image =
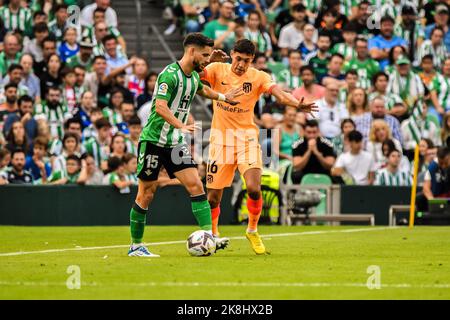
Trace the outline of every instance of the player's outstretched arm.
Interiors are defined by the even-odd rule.
[[[198,94],[203,97],[214,100],[223,101],[231,105],[235,105],[239,103],[238,101],[235,101],[235,98],[240,96],[243,94],[242,89],[241,87],[232,89],[226,93],[225,94],[219,93],[213,90],[208,86],[204,85],[202,90],[197,91]]]
[[[277,85],[275,85],[272,89],[272,95],[276,97],[277,102],[284,105],[291,106],[297,108],[301,111],[312,114],[312,112],[314,112],[318,111],[318,107],[313,103],[304,103],[304,98],[303,98],[299,101],[291,94],[284,91]]]

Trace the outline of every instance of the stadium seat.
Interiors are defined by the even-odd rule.
[[[306,174],[302,179],[300,184],[303,185],[323,185],[327,186],[332,185],[332,181],[330,177],[326,175],[322,174]],[[321,191],[324,195],[324,196],[319,204],[315,209],[315,214],[320,215],[324,215],[327,213],[327,209],[326,205],[327,201],[327,198],[325,190],[321,190]]]

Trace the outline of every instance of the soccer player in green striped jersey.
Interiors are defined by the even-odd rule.
[[[412,178],[410,172],[400,171],[400,164],[402,155],[399,150],[394,150],[389,151],[387,158],[387,166],[382,169],[377,171],[376,176],[375,183],[373,184],[380,186],[412,186]]]
[[[444,62],[442,69],[442,74],[437,73],[433,79],[430,86],[430,94],[431,100],[433,104],[436,109],[440,114],[444,114],[446,111],[450,110],[450,58],[447,58]]]
[[[142,243],[148,207],[158,186],[158,176],[162,166],[163,166],[171,178],[177,178],[186,188],[191,197],[192,211],[201,229],[212,235],[212,229],[211,210],[201,181],[197,171],[196,165],[184,140],[184,133],[193,133],[195,129],[195,124],[188,125],[187,121],[191,104],[196,94],[213,100],[224,101],[232,105],[238,104],[233,99],[241,94],[241,88],[231,90],[225,94],[215,92],[207,86],[203,86],[198,73],[212,60],[216,57],[224,55],[221,51],[213,52],[214,41],[199,33],[191,33],[184,40],[184,54],[181,60],[168,65],[158,76],[153,96],[151,112],[147,123],[142,132],[138,149],[138,193],[130,214],[130,224],[132,244],[128,253],[128,256],[159,257],[147,249]],[[216,240],[216,248],[221,249],[227,245],[227,241]]]

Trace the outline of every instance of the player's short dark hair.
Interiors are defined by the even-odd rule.
[[[363,138],[362,133],[356,130],[352,130],[348,135],[348,138],[350,142],[361,142]]]
[[[17,90],[18,86],[16,84],[9,82],[11,83],[6,84],[4,88],[5,92],[6,91],[10,88],[16,88]]]
[[[207,37],[201,33],[192,33],[187,35],[185,39],[184,38],[183,47],[185,48],[189,46],[208,47],[214,47],[214,42],[211,38]]]
[[[105,127],[112,127],[108,119],[104,117],[101,118],[95,121],[94,125],[97,130],[101,129]]]
[[[137,115],[133,115],[129,120],[128,122],[128,126],[137,125],[141,126],[142,124],[141,120],[140,119]]]
[[[301,67],[300,70],[300,74],[301,74],[305,71],[309,70],[310,72],[314,74],[314,69],[309,65],[305,65]]]
[[[255,55],[256,49],[256,48],[253,42],[247,39],[241,39],[235,43],[232,50],[239,53],[251,55]]]
[[[115,171],[116,170],[122,165],[124,165],[124,160],[118,157],[112,156],[114,157],[110,157],[107,162],[108,167],[108,171],[111,172]]]
[[[23,67],[19,64],[14,63],[12,64],[8,67],[8,68],[7,72],[10,73],[14,71],[14,70],[18,70],[18,69],[23,71]]]
[[[443,159],[446,157],[450,155],[450,148],[447,146],[443,146],[439,148],[437,154],[438,159],[444,160]]]
[[[71,160],[74,161],[76,161],[79,167],[80,165],[81,167],[81,158],[74,154],[70,155],[66,158],[66,163]]]
[[[47,24],[45,22],[41,22],[34,25],[33,29],[33,33],[42,33],[47,31],[47,32],[49,31],[48,28]]]
[[[388,81],[389,79],[389,78],[388,74],[382,71],[379,71],[377,72],[373,75],[371,81],[372,79],[372,85],[375,86],[375,84],[379,77],[385,77]]]
[[[34,101],[31,96],[27,95],[25,95],[21,96],[18,100],[18,106],[20,107],[23,102],[29,102],[34,103]]]
[[[117,39],[114,35],[110,34],[108,35],[106,35],[102,40],[103,45],[105,45],[108,41],[113,40],[117,43]]]
[[[312,128],[316,127],[318,128],[319,126],[318,121],[313,119],[309,119],[311,120],[306,120],[304,127],[306,128],[307,127],[312,127]]]

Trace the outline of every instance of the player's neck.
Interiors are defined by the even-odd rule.
[[[177,61],[179,62],[178,63],[183,72],[186,76],[190,76],[191,74],[194,70],[194,66],[190,62],[186,61],[186,58],[184,57],[180,59],[182,60]]]

